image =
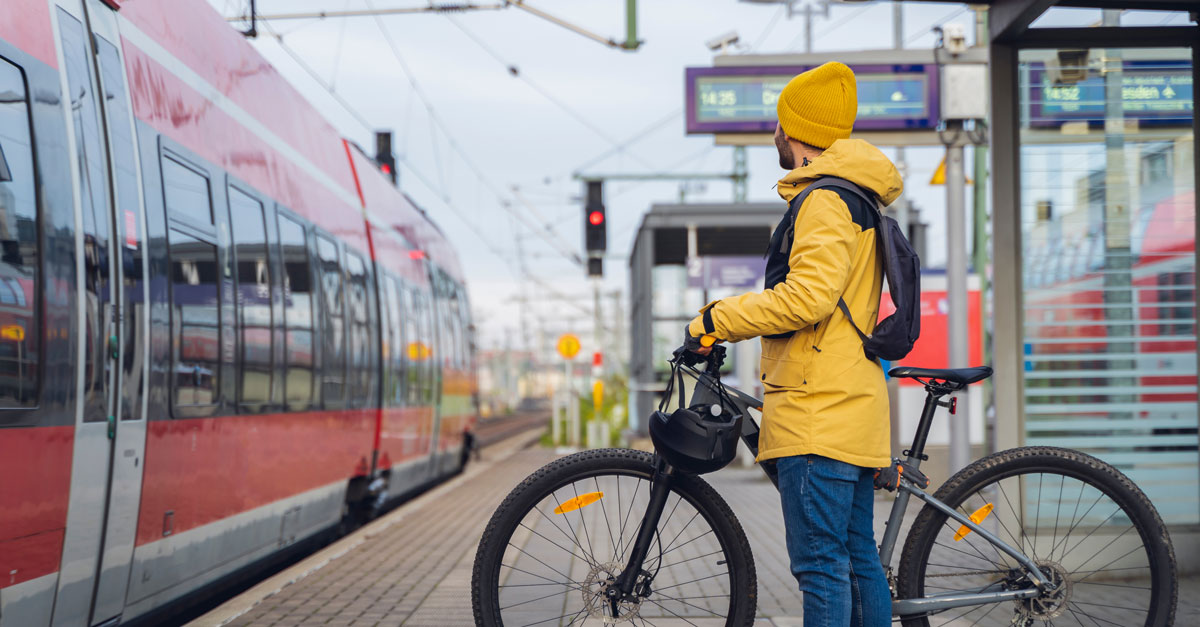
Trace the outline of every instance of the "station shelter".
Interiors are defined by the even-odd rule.
[[[1189,12],[1200,9],[1200,3],[1165,0],[1086,1],[996,0],[988,3],[991,173],[992,348],[998,449],[1027,444],[1078,448],[1116,465],[1146,492],[1171,530],[1182,570],[1200,570],[1200,457],[1197,432],[1197,306],[1195,190],[1197,168],[1193,87],[1200,31]]]

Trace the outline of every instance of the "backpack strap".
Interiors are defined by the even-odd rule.
[[[880,201],[875,197],[850,181],[837,177],[823,177],[814,181],[800,193],[800,204],[804,202],[804,198],[808,198],[809,192],[826,187],[832,187],[849,192],[858,197],[875,213],[876,240],[880,241],[880,246],[888,246],[884,241],[888,236],[883,234],[883,213],[880,209]],[[838,297],[838,308],[850,323],[859,339],[864,341],[871,339],[858,328],[858,324],[850,314],[850,308],[844,298]]]

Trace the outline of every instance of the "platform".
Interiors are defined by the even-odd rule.
[[[553,452],[537,445],[537,432],[527,431],[488,446],[463,475],[435,489],[260,584],[189,624],[193,627],[246,626],[304,626],[357,627],[416,626],[443,627],[473,624],[470,583],[475,547],[489,516],[509,490],[528,474],[556,456]],[[777,492],[756,468],[729,468],[709,477],[741,520],[752,545],[757,568],[760,624],[764,627],[801,627],[802,601],[789,571]],[[1200,624],[1200,578],[1182,580],[1176,625]],[[890,501],[882,498],[876,504],[876,524],[880,529]]]

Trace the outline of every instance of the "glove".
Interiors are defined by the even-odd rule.
[[[699,353],[703,347],[699,337],[692,336],[690,332],[690,325],[685,325],[684,334],[684,340],[681,348],[687,351],[695,353]]]

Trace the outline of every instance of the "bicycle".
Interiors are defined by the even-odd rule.
[[[893,618],[906,627],[937,625],[1077,625],[1091,627],[1172,626],[1178,594],[1173,546],[1157,511],[1138,487],[1114,467],[1078,451],[1049,447],[1023,447],[991,454],[958,471],[932,495],[918,482],[929,430],[938,407],[956,410],[951,394],[992,375],[989,367],[935,370],[903,367],[890,370],[890,376],[912,378],[925,385],[926,399],[911,448],[905,451],[897,491],[878,550],[893,593]],[[676,471],[657,455],[626,449],[588,450],[553,461],[523,480],[498,507],[481,538],[473,568],[473,606],[476,625],[518,627],[594,624],[750,626],[756,615],[756,576],[753,556],[742,527],[722,497],[699,476]],[[696,380],[690,408],[719,406],[731,425],[742,418],[742,441],[757,456],[758,426],[747,410],[762,408],[762,401],[719,382],[725,348],[715,345],[703,371],[694,368],[705,358],[677,351],[671,377],[685,371]],[[908,532],[895,573],[890,566],[907,506],[912,496],[925,503]],[[777,488],[779,484],[773,462],[760,464]]]

